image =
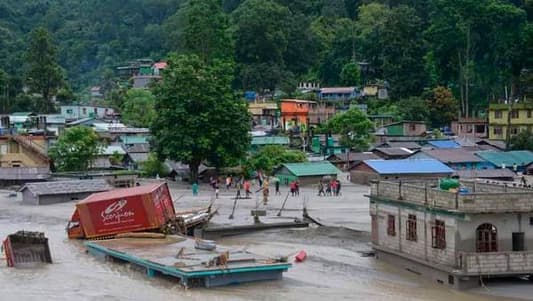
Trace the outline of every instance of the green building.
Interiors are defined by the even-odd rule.
[[[286,185],[295,180],[299,181],[300,185],[311,185],[316,184],[325,177],[329,177],[336,178],[340,171],[340,170],[328,161],[320,161],[316,162],[290,163],[283,164],[274,174],[279,180],[281,184]]]

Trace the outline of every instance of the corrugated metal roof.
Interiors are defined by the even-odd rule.
[[[332,93],[352,93],[357,89],[354,87],[324,87],[326,88],[321,88],[320,91],[322,94],[327,93],[327,94]]]
[[[149,153],[128,153],[129,157],[136,163],[138,163],[148,161],[149,155]]]
[[[251,145],[288,145],[289,143],[289,138],[284,136],[261,136],[259,137],[252,137]]]
[[[405,148],[413,150],[417,149],[421,149],[421,145],[415,142],[407,141],[397,141],[393,142],[387,142],[380,145],[377,147],[384,146],[394,147],[401,148]]]
[[[131,136],[121,135],[120,138],[120,142],[121,140],[123,144],[144,144],[148,143],[148,136]]]
[[[99,192],[111,190],[113,188],[103,179],[98,179],[96,180],[83,180],[63,181],[51,182],[33,183],[29,183],[22,187],[19,191],[22,191],[28,188],[34,196],[50,195],[93,192]]]
[[[50,178],[50,169],[47,167],[2,167],[0,170],[0,180],[44,180]]]
[[[509,169],[505,168],[506,169],[471,169],[457,170],[453,173],[461,178],[513,178],[517,175]]]
[[[328,161],[332,162],[361,161],[371,159],[380,159],[380,157],[371,152],[350,152],[348,153],[343,153],[330,155],[327,159]]]
[[[328,161],[320,161],[316,162],[291,163],[286,163],[282,165],[288,169],[291,173],[298,177],[303,176],[312,176],[331,175],[335,175],[341,172],[335,166]]]
[[[146,153],[150,152],[150,145],[148,144],[134,144],[134,145],[127,147],[126,148],[126,152],[130,154],[131,153]]]
[[[444,163],[457,163],[478,162],[482,162],[486,161],[470,152],[460,148],[454,148],[452,149],[434,149],[422,150],[422,152],[433,158],[438,160]]]
[[[431,173],[440,174],[452,174],[453,170],[441,162],[435,159],[421,159],[417,160],[405,159],[400,160],[366,160],[362,162],[367,165],[375,171],[380,174],[433,174]]]
[[[434,147],[439,148],[443,148],[441,149],[448,148],[460,148],[460,145],[454,141],[450,140],[435,140],[433,141],[428,141],[428,145],[429,144]]]
[[[122,155],[126,154],[125,150],[119,145],[110,145],[106,147],[105,147],[102,152],[101,155],[113,155],[115,152],[121,155]]]
[[[382,147],[378,148],[375,148],[375,150],[384,154],[391,156],[397,156],[406,155],[404,156],[410,155],[414,153],[415,152],[411,150],[406,148],[398,147]]]
[[[515,163],[519,166],[524,166],[530,164],[533,160],[533,152],[529,151],[509,151],[505,152],[489,151],[482,151],[476,153],[476,155],[493,164],[499,167],[503,164],[507,167],[512,167]]]

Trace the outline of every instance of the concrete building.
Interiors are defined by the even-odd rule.
[[[354,99],[359,98],[361,94],[359,90],[355,87],[325,87],[320,89],[319,96],[319,100],[334,101],[346,101]]]
[[[451,122],[451,130],[456,136],[463,137],[469,137],[484,138],[488,137],[488,120],[485,118],[466,118],[462,117],[457,120]]]
[[[265,127],[271,128],[275,128],[279,126],[280,110],[277,103],[273,102],[254,102],[248,104],[248,110],[252,117],[252,121],[255,126],[259,125]]]
[[[426,159],[416,160],[404,159],[402,160],[364,160],[364,161],[354,165],[350,170],[351,181],[354,183],[366,185],[375,180],[423,180],[436,179],[453,175],[454,171],[439,161],[434,159]]]
[[[62,105],[61,108],[61,115],[68,121],[76,120],[84,118],[110,118],[114,116],[114,109],[109,107],[105,107],[86,105]]]
[[[359,163],[365,160],[374,159],[380,159],[380,157],[371,152],[343,152],[345,153],[333,154],[327,157],[327,160],[333,164],[338,168],[342,170],[347,170],[354,165]]]
[[[478,286],[483,278],[496,277],[520,276],[533,274],[533,232],[529,230],[533,222],[533,190],[466,181],[461,182],[468,192],[452,192],[433,188],[438,183],[406,183],[383,181],[371,182],[370,204],[371,226],[371,240],[377,259],[393,263],[404,269],[441,284],[457,288],[466,288]]]
[[[403,121],[394,123],[383,126],[383,134],[381,135],[388,136],[420,136],[426,133],[427,129],[425,122],[421,121]]]
[[[533,127],[533,104],[529,103],[514,103],[510,104],[489,104],[489,139],[496,139],[503,140],[507,139],[507,132],[510,131],[510,136],[517,134],[521,131],[531,131]]]
[[[22,194],[22,201],[24,204],[39,205],[44,205],[58,203],[81,200],[87,197],[93,193],[111,190],[113,188],[103,179],[98,179],[96,180],[82,180],[32,183],[27,184],[19,190]]]

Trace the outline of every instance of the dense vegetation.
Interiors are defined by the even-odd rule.
[[[22,0],[16,1],[0,0],[0,109],[5,111],[26,108],[32,101],[23,90],[31,73],[30,32],[39,26],[47,29],[57,49],[57,62],[64,70],[65,81],[62,87],[53,87],[52,91],[62,99],[73,99],[72,91],[79,93],[94,84],[112,88],[114,67],[129,60],[146,57],[163,60],[169,52],[196,53],[202,60],[231,59],[235,64],[234,88],[241,90],[255,90],[261,93],[277,90],[292,94],[298,81],[318,81],[323,85],[352,85],[371,80],[389,84],[392,100],[398,100],[418,97],[438,86],[449,87],[459,101],[459,108],[465,115],[485,107],[489,100],[503,97],[506,85],[510,97],[522,97],[532,85],[533,49],[533,0],[234,0],[198,0],[188,3],[184,0]]]

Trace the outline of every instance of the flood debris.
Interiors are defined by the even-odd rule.
[[[134,232],[157,232],[165,234],[190,234],[194,227],[207,223],[213,215],[211,207],[177,212],[174,207],[173,202],[166,183],[160,183],[97,193],[93,194],[76,204],[76,208],[67,226],[68,237],[92,239],[114,237],[119,234]]]
[[[15,267],[26,264],[33,263],[52,263],[52,260],[48,240],[43,232],[21,231],[17,231],[16,233],[8,235],[6,239],[3,241],[2,248],[6,258],[8,267]]]

